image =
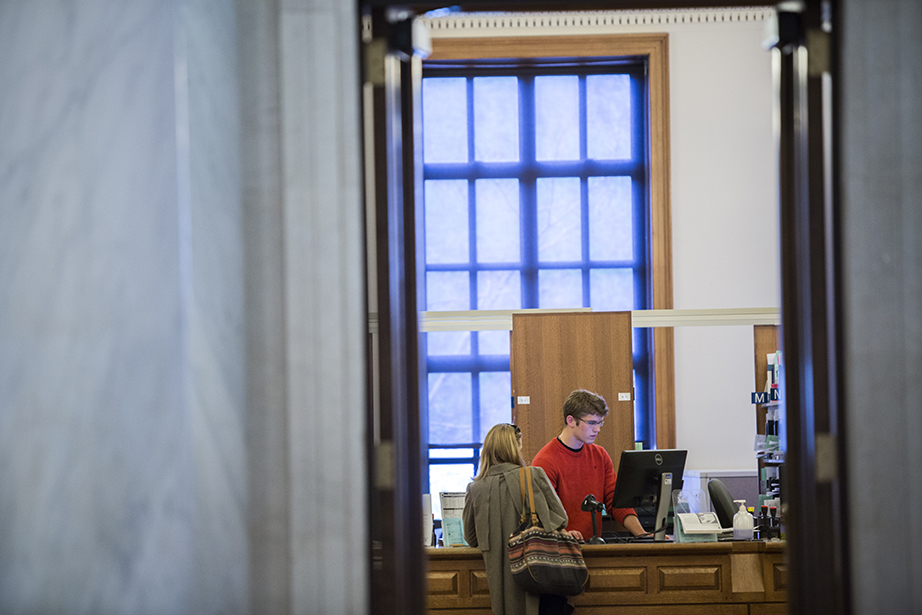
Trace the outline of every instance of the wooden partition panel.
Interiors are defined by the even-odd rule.
[[[634,447],[632,355],[632,325],[630,312],[597,312],[587,313],[513,314],[511,361],[513,405],[513,419],[523,432],[523,448],[526,459],[530,461],[541,447],[559,434],[564,424],[562,410],[564,401],[571,391],[582,388],[595,392],[605,398],[610,410],[596,443],[604,447],[611,456],[617,472],[621,451]],[[630,399],[619,401],[619,393],[628,394]],[[519,403],[521,397],[528,397],[529,403]]]
[[[767,377],[767,354],[772,353],[780,349],[780,331],[778,325],[754,325],[754,344],[755,386],[754,391],[763,391]],[[765,426],[766,406],[758,405],[756,409],[756,433],[764,434]]]

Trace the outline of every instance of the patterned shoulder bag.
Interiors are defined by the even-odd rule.
[[[564,596],[578,595],[583,592],[588,580],[588,573],[578,541],[570,535],[557,531],[550,531],[543,528],[536,514],[530,466],[519,469],[520,487],[523,505],[520,527],[510,537],[508,543],[509,562],[513,577],[520,587],[533,594],[552,594]]]

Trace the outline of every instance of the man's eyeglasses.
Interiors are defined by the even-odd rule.
[[[603,426],[605,421],[586,420],[581,418],[577,418],[576,420],[581,421],[592,427],[599,427]]]

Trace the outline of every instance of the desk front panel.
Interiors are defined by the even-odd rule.
[[[583,550],[590,576],[586,591],[573,599],[580,615],[618,614],[618,607],[629,607],[631,612],[653,615],[674,612],[674,607],[681,604],[683,613],[717,615],[767,615],[786,612],[787,574],[782,543],[742,542],[719,543],[616,545],[585,545]],[[490,612],[489,592],[483,560],[479,550],[468,548],[427,549],[429,556],[427,603],[430,613],[460,615]],[[751,611],[756,604],[763,606]]]

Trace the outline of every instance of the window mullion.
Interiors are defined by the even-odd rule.
[[[589,221],[588,186],[588,177],[584,169],[580,173],[580,211],[581,233],[581,248],[582,264],[581,268],[582,288],[582,307],[591,307],[591,303],[589,243],[590,238]],[[585,163],[587,159],[587,136],[588,132],[587,121],[586,74],[580,74],[579,79],[578,97],[579,111],[579,137],[580,162]]]
[[[635,247],[633,263],[635,295],[635,309],[647,309],[653,307],[652,294],[652,272],[647,264],[652,263],[651,244],[648,229],[652,228],[651,209],[648,205],[650,199],[649,174],[650,149],[648,136],[649,118],[646,75],[632,71],[630,78],[632,119],[631,123],[632,141],[631,157],[635,171],[632,175],[632,210],[636,221],[644,220],[643,224],[634,224],[634,239]],[[635,437],[644,441],[644,447],[650,447],[656,443],[650,428],[654,425],[656,412],[652,392],[655,378],[653,365],[650,359],[653,342],[653,329],[636,331],[633,336],[634,374],[637,382],[635,404]]]
[[[476,224],[476,180],[473,176],[476,165],[476,126],[474,84],[475,77],[467,77],[468,140],[468,205],[469,261],[470,265],[469,272],[470,305],[473,310],[478,308]],[[476,375],[476,370],[471,370],[470,374],[471,382],[471,434],[473,440],[480,440],[480,405],[479,380]],[[477,333],[472,331],[470,335],[470,346],[471,358],[475,364],[479,350],[479,339]]]
[[[535,170],[535,120],[534,75],[524,75],[519,78],[520,112],[519,124],[520,144],[520,160],[522,167],[520,178],[521,241],[522,251],[522,308],[539,308],[538,273],[537,186],[536,188],[537,174]]]

